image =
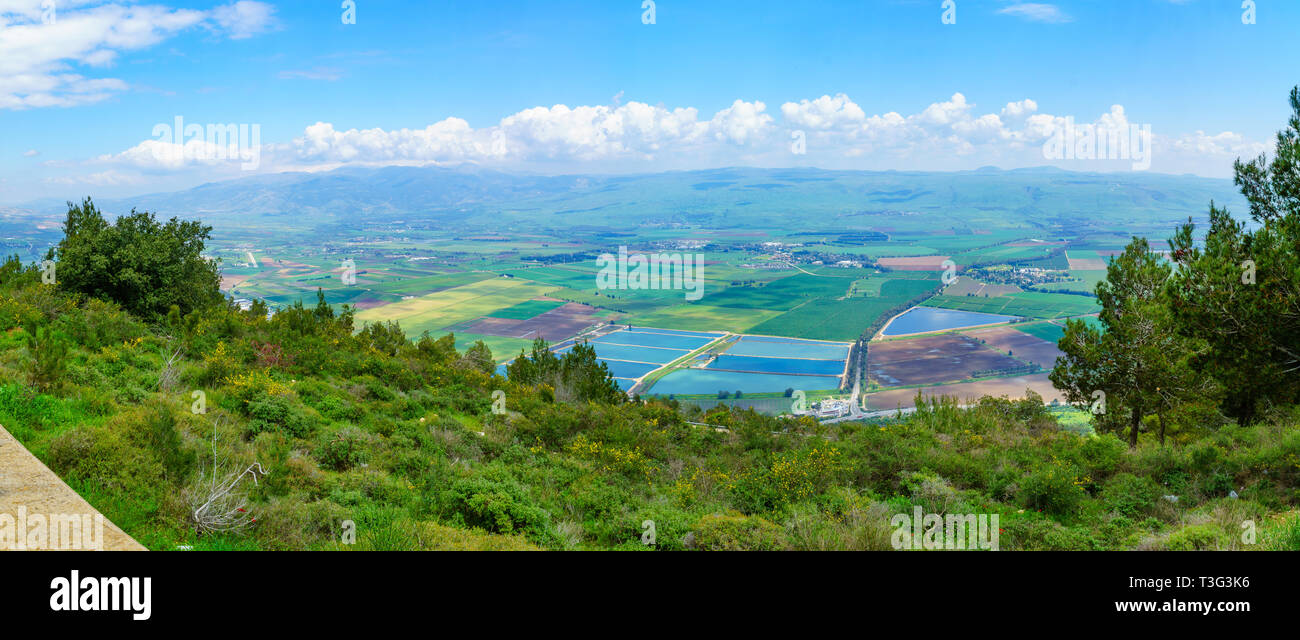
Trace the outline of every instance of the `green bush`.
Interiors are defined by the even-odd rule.
[[[245,412],[249,417],[246,427],[248,433],[254,436],[259,433],[270,432],[284,433],[292,437],[305,438],[309,436],[315,422],[302,410],[301,406],[286,396],[267,396],[250,401],[244,408]]]
[[[1198,490],[1207,497],[1221,497],[1226,496],[1236,488],[1233,476],[1227,473],[1220,471],[1216,471],[1203,476],[1197,486]]]
[[[76,427],[54,438],[50,443],[48,452],[50,468],[69,482],[82,482],[121,495],[141,497],[153,495],[165,485],[166,470],[157,455],[132,436],[133,429],[130,423],[138,424],[139,414],[120,415],[104,425]]]
[[[354,427],[348,426],[325,436],[315,449],[315,456],[323,466],[336,470],[347,470],[358,466],[368,461],[370,455],[368,440],[363,432]]]
[[[1025,477],[1019,484],[1019,499],[1026,508],[1039,510],[1056,515],[1066,515],[1075,512],[1085,494],[1077,484],[1074,475],[1058,467],[1035,470]]]
[[[735,481],[731,490],[731,504],[744,513],[752,514],[765,513],[773,510],[780,501],[781,497],[770,472],[765,467],[749,472],[742,473]]]
[[[322,398],[313,405],[324,417],[337,421],[358,421],[363,417],[364,411],[361,407],[350,402],[342,397],[335,395],[329,395]]]
[[[554,536],[549,530],[550,520],[548,513],[533,502],[522,485],[499,471],[482,475],[454,479],[446,488],[438,492],[437,499],[442,513],[457,525],[480,528],[490,532],[506,534],[522,533],[534,541],[555,543]]]
[[[176,419],[169,407],[162,403],[156,403],[144,417],[143,432],[145,442],[161,463],[168,479],[175,484],[181,484],[193,470],[195,461],[195,454],[184,447],[179,433]]]
[[[1114,477],[1105,484],[1101,494],[1102,501],[1107,509],[1131,518],[1150,514],[1161,494],[1159,486],[1148,478],[1140,478],[1129,473],[1122,473]]]
[[[1271,539],[1268,548],[1272,550],[1285,551],[1300,551],[1300,516],[1292,515],[1287,517],[1273,530]]]
[[[65,332],[82,347],[95,350],[105,346],[117,345],[144,336],[146,332],[144,324],[124,311],[115,303],[90,297],[82,307],[65,314],[61,317],[61,323]]]
[[[35,326],[28,334],[27,349],[31,364],[28,373],[29,380],[33,386],[42,391],[52,390],[60,384],[66,370],[69,344],[66,338],[49,326]]]
[[[1208,524],[1186,526],[1169,536],[1165,546],[1170,551],[1190,551],[1213,550],[1218,548],[1218,539],[1222,532],[1216,525]]]
[[[773,551],[787,548],[784,529],[758,516],[747,516],[734,512],[722,514],[705,515],[695,526],[693,545],[696,549],[715,551]]]
[[[1106,547],[1084,527],[1067,527],[1049,519],[1035,515],[1034,517],[1009,518],[1002,523],[1003,531],[1000,535],[1000,548],[1006,550],[1042,551],[1087,550],[1098,550]]]
[[[646,521],[654,522],[655,538],[654,550],[683,550],[689,533],[696,521],[696,516],[688,512],[663,504],[654,504],[641,509],[629,521],[629,539],[637,544],[642,544],[643,535],[647,529],[643,526]]]

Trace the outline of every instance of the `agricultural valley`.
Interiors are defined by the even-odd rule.
[[[597,189],[594,178],[572,177],[570,189],[530,204],[508,202],[453,214],[465,221],[451,230],[429,219],[433,214],[371,214],[339,227],[219,235],[211,253],[222,260],[222,290],[245,305],[262,299],[272,310],[315,298],[318,288],[334,306],[352,305],[359,323],[397,322],[408,336],[454,334],[459,349],[483,340],[503,366],[541,337],[558,350],[579,335],[590,339],[623,388],[640,395],[661,395],[707,407],[726,404],[777,414],[791,412],[793,390],[818,400],[854,401],[854,382],[861,377],[859,405],[864,412],[912,407],[916,391],[951,392],[968,400],[1013,384],[1059,401],[1046,378],[1066,319],[1094,317],[1099,309],[1091,290],[1104,275],[1106,258],[1120,252],[1133,232],[1167,233],[1177,209],[1145,211],[1142,225],[1072,225],[1055,218],[999,215],[1057,199],[1081,182],[1106,178],[1057,172],[970,172],[952,179],[976,184],[1027,181],[1043,191],[1022,202],[942,206],[928,187],[940,177],[795,170],[780,172],[738,169],[614,180]],[[674,289],[603,289],[598,285],[599,257],[622,249],[631,254],[700,256],[703,295],[697,301]],[[851,215],[794,212],[774,218],[794,222],[785,229],[752,222],[753,193],[764,193],[764,208],[772,207],[770,195],[798,189],[820,210],[850,187],[866,192]],[[763,362],[734,358],[733,346],[780,338],[831,345],[838,350],[814,371],[802,371],[798,350]],[[629,351],[627,340],[599,339],[612,326],[692,332],[717,340],[698,358],[682,359],[705,343],[686,340],[675,349]],[[909,327],[932,309],[966,312],[965,319]],[[851,346],[871,352],[866,365],[845,366]],[[987,324],[1006,325],[984,338],[956,330]],[[985,187],[988,203],[998,202],[1011,187]],[[1183,190],[1211,190],[1213,181],[1187,179]],[[344,259],[355,267],[355,280],[344,282]],[[532,224],[510,214],[536,210]],[[475,226],[483,217],[515,221]],[[665,190],[653,200],[639,200],[654,188]],[[953,334],[942,342],[932,342],[934,333]],[[298,242],[298,234],[311,234],[313,243]],[[908,345],[936,345],[918,353]],[[920,307],[888,327],[890,319]],[[945,280],[945,260],[954,266]],[[887,187],[920,183],[913,189]],[[563,218],[574,226],[553,226]]]

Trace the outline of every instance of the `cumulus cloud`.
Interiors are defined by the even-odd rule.
[[[1032,99],[1009,103],[1000,112],[978,115],[974,113],[975,106],[961,93],[955,93],[947,100],[930,104],[918,113],[907,116],[894,112],[869,116],[844,93],[782,105],[782,115],[792,128],[804,127],[812,129],[818,145],[833,153],[855,156],[879,152],[906,153],[925,149],[964,154],[972,153],[978,146],[1004,142],[1017,142],[1026,138],[1024,120],[1038,108]],[[1020,124],[1020,129],[1009,128],[1009,124]]]
[[[570,106],[533,107],[503,118],[494,126],[476,129],[463,119],[448,118],[423,129],[382,130],[374,129],[337,131],[330,123],[315,123],[289,145],[297,162],[372,162],[411,161],[441,163],[472,162],[538,162],[561,161],[591,162],[614,158],[652,160],[662,152],[674,153],[710,145],[747,146],[767,136],[774,119],[765,113],[764,103],[736,100],[732,105],[717,112],[710,120],[700,120],[697,108],[669,108],[633,101],[617,106]]]
[[[476,136],[466,121],[458,118],[448,118],[423,129],[404,129],[389,131],[377,128],[361,130],[356,129],[337,131],[331,123],[318,122],[306,128],[303,135],[293,140],[288,146],[295,160],[308,163],[385,163],[408,162],[427,163],[464,161],[488,154],[491,142],[482,135]]]
[[[798,103],[785,103],[780,109],[786,123],[793,127],[817,130],[826,130],[864,121],[866,116],[862,109],[841,92],[833,97],[825,95],[814,100],[803,99]]]
[[[709,123],[709,128],[716,139],[738,145],[744,145],[754,141],[763,136],[773,119],[764,113],[766,105],[762,102],[747,102],[738,99],[729,107],[718,112]]]
[[[1134,128],[1150,124],[1132,122],[1122,104],[1090,117],[1044,113],[1036,101],[1026,98],[984,110],[960,91],[906,115],[895,111],[870,115],[844,92],[783,103],[774,118],[762,101],[737,100],[706,118],[694,107],[669,107],[633,101],[613,105],[532,107],[513,113],[488,126],[476,127],[459,117],[448,117],[422,128],[380,129],[340,129],[330,122],[316,122],[291,139],[256,146],[260,171],[323,170],[345,165],[476,165],[557,172],[655,171],[736,165],[771,166],[813,165],[827,168],[866,169],[950,170],[996,165],[1006,168],[1051,165],[1086,171],[1130,170],[1133,159],[1089,159],[1072,154],[1058,158],[1047,153],[1048,143],[1068,128],[1093,138],[1132,137]],[[92,159],[95,170],[137,171],[155,175],[188,171],[210,180],[240,175],[241,162],[253,151],[243,139],[238,150],[208,136],[188,136],[179,142],[169,131],[121,152]],[[1153,151],[1154,171],[1227,175],[1232,157],[1252,157],[1268,148],[1233,132],[1210,134],[1199,132],[1173,137],[1154,135],[1145,150]],[[806,134],[806,154],[792,155],[789,141],[796,130]]]
[[[1037,111],[1038,107],[1036,101],[1029,99],[1009,103],[1001,110],[1000,115],[1004,118],[1012,119],[1013,120],[1028,116]]]
[[[145,49],[200,25],[206,25],[232,38],[248,37],[269,27],[274,10],[270,5],[246,0],[207,11],[89,0],[60,0],[52,7],[42,7],[42,0],[3,0],[0,4],[0,109],[23,109],[74,106],[99,102],[129,87],[123,80],[109,77],[87,77],[87,70],[111,67],[122,53]]]
[[[1208,156],[1222,158],[1236,158],[1251,159],[1271,150],[1270,146],[1261,142],[1248,140],[1243,135],[1226,131],[1218,134],[1210,135],[1202,131],[1197,131],[1192,134],[1185,134],[1173,140],[1172,147],[1177,150],[1201,156]]]

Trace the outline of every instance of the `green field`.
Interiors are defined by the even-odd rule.
[[[809,300],[805,304],[751,328],[749,332],[754,334],[843,341],[855,340],[880,316],[901,304],[936,287],[937,281],[902,279],[886,281],[881,287],[880,295],[876,297],[858,297],[841,299],[823,298]]]
[[[1056,344],[1064,334],[1064,330],[1061,326],[1050,323],[1034,323],[1030,324],[1013,324],[1012,327],[1022,332]]]
[[[849,292],[849,297],[879,297],[882,285],[888,280],[883,278],[865,278],[853,282]]]
[[[526,350],[531,350],[532,341],[527,339],[466,333],[455,333],[456,350],[463,352],[472,346],[475,342],[480,340],[484,342],[492,352],[495,361],[499,363],[504,362],[518,356],[521,349]],[[446,334],[435,332],[430,334],[435,339]]]
[[[633,316],[624,321],[630,324],[696,331],[709,331],[724,330],[742,334],[757,324],[778,316],[782,312],[772,310],[732,308],[693,303],[675,306]]]
[[[1095,298],[1079,295],[1032,292],[1024,292],[997,297],[937,296],[921,303],[928,306],[975,312],[1021,316],[1048,319],[1096,313],[1100,310]]]
[[[354,305],[364,301],[373,302],[394,303],[401,300],[401,295],[356,287],[329,289],[322,287],[321,291],[327,302],[332,305],[350,304]],[[315,305],[316,299],[316,290],[314,289],[280,293],[262,294],[260,297],[275,305],[289,306],[300,300],[307,306]],[[251,295],[247,289],[241,288],[237,295],[247,297]]]
[[[487,315],[494,318],[526,320],[564,305],[565,301],[549,300],[530,300],[513,306],[491,312]]]
[[[364,310],[355,315],[358,325],[396,319],[408,336],[416,336],[425,331],[436,332],[440,329],[483,316],[494,311],[524,302],[544,294],[548,287],[519,279],[495,279],[486,280],[383,306]]]
[[[1015,262],[1047,257],[1051,251],[1043,247],[1021,247],[999,246],[972,250],[952,255],[951,259],[960,266],[980,263],[999,262]]]
[[[463,272],[402,279],[383,287],[385,291],[405,295],[421,295],[494,278],[494,274],[479,272]]]
[[[1045,283],[1034,287],[1035,289],[1050,290],[1066,290],[1093,293],[1097,283],[1105,279],[1106,275],[1106,270],[1071,270],[1070,275],[1082,280],[1073,282],[1057,282]]]
[[[588,291],[596,290],[596,281],[593,273],[557,267],[533,267],[524,269],[514,269],[504,272],[518,278],[523,278],[545,284]]]

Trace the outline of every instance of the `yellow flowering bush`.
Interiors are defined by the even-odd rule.
[[[238,363],[234,357],[229,351],[224,341],[219,341],[214,349],[203,356],[204,374],[204,381],[210,383],[227,380],[233,376],[238,367]]]
[[[568,453],[582,459],[595,462],[601,470],[628,474],[643,475],[648,479],[653,469],[639,447],[633,450],[626,449],[596,441],[590,441],[583,435],[579,435],[570,444],[567,449]]]
[[[274,379],[264,370],[254,369],[241,374],[230,376],[223,380],[224,384],[232,387],[232,394],[245,404],[260,396],[282,397],[291,395],[293,392],[289,385]]]
[[[685,474],[675,480],[669,491],[679,505],[688,506],[693,503],[702,495],[707,495],[712,487],[720,486],[728,489],[733,484],[726,473],[708,470],[697,467],[689,475]]]
[[[823,490],[842,466],[839,450],[829,445],[819,445],[809,449],[785,453],[777,455],[772,465],[772,474],[778,491],[783,499],[790,501],[797,501],[812,497]]]

